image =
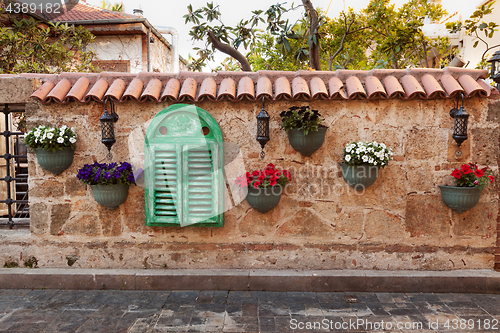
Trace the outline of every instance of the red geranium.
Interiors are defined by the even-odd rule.
[[[244,188],[248,186],[255,188],[267,188],[275,186],[285,186],[291,179],[291,173],[287,170],[277,170],[273,164],[269,163],[263,170],[256,170],[251,173],[246,172],[245,176],[239,177],[236,178],[235,182],[239,187]]]
[[[461,179],[459,178],[463,175],[462,174],[458,169],[455,169],[452,173],[451,175],[456,178],[459,179]]]
[[[461,171],[462,171],[464,175],[466,175],[472,172],[472,171],[469,165],[467,164],[463,164],[461,167]]]

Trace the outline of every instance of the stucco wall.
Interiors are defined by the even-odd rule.
[[[99,118],[103,111],[102,103],[56,105],[43,105],[31,101],[27,107],[28,128],[41,123],[74,126],[79,137],[73,165],[57,177],[40,168],[33,154],[29,154],[31,233],[29,242],[6,240],[0,247],[0,260],[12,253],[37,256],[40,266],[68,267],[68,258],[78,258],[73,267],[127,268],[136,267],[200,268],[395,269],[416,269],[445,270],[467,268],[493,268],[498,208],[498,181],[484,189],[479,204],[468,212],[456,215],[442,203],[437,184],[451,184],[451,171],[462,163],[453,160],[454,142],[450,139],[453,121],[448,114],[454,102],[450,100],[394,100],[359,101],[267,102],[266,108],[271,116],[271,140],[266,147],[266,158],[262,161],[259,156],[260,146],[255,140],[256,118],[262,104],[255,102],[201,102],[196,105],[206,110],[219,122],[225,141],[239,145],[247,169],[262,168],[270,162],[293,171],[293,180],[278,206],[267,214],[259,214],[244,201],[225,212],[223,228],[200,228],[146,227],[144,221],[144,189],[132,185],[127,201],[113,212],[95,203],[89,187],[79,183],[75,174],[84,163],[92,163],[92,155],[104,162],[107,150],[100,142]],[[378,181],[359,196],[340,177],[338,165],[344,145],[353,140],[385,142],[396,156],[380,173]],[[464,149],[465,161],[490,166],[497,176],[499,151],[498,101],[474,98],[465,100],[465,106],[470,115],[469,142]],[[310,157],[303,157],[290,147],[285,132],[279,129],[279,112],[293,105],[308,105],[321,112],[329,129],[323,146]],[[149,121],[168,104],[126,102],[118,104],[119,121],[116,125],[117,142],[112,150],[115,161],[128,160],[140,165],[142,140]]]
[[[96,41],[89,46],[96,54],[97,58],[100,60],[130,60],[130,72],[137,73],[148,69],[143,69],[142,52],[142,40],[140,35],[118,35],[114,36],[96,36]]]
[[[170,49],[162,42],[155,36],[153,34],[154,43],[150,43],[150,50],[151,72],[173,72],[172,55],[172,50]]]

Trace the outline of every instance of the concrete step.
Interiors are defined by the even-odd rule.
[[[361,292],[401,292],[450,293],[500,293],[500,273],[489,270],[421,271],[394,271],[348,270],[303,271],[291,270],[246,270],[208,269],[204,270],[174,269],[155,270],[149,269],[86,269],[64,268],[1,268],[0,273],[0,286],[4,289],[57,289],[90,290],[110,289],[115,290],[234,290],[265,291]]]

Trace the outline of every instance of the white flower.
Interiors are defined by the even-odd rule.
[[[345,157],[345,161],[348,162],[351,160],[351,156],[350,155],[346,155]]]
[[[347,148],[346,146],[346,152],[349,153],[350,153],[352,149],[351,148],[349,145]]]
[[[46,133],[48,134],[46,135],[48,139],[52,139],[54,135],[53,133],[49,132],[50,133]]]
[[[372,152],[375,150],[371,147],[370,147],[368,148],[367,149],[368,152]]]
[[[367,162],[368,160],[368,156],[367,155],[363,155],[362,158],[363,162]]]
[[[67,129],[67,127],[68,126],[64,125],[62,126],[61,126],[60,130],[63,131]]]
[[[60,136],[57,140],[58,143],[63,143],[64,141],[65,140],[61,137]]]
[[[372,164],[374,161],[374,160],[371,156],[370,158],[369,156],[368,163]]]
[[[76,139],[75,138],[71,138],[69,139],[70,143],[74,144],[76,141]]]
[[[375,161],[372,163],[375,165],[377,165],[377,162]]]
[[[37,130],[37,131],[34,132],[34,135],[37,139],[41,134],[41,132]]]
[[[375,141],[374,140],[373,145],[376,147],[378,147],[378,143]]]
[[[387,146],[383,143],[381,143],[380,146],[385,149],[386,147]]]
[[[364,146],[363,145],[363,143],[361,141],[357,143],[358,147]]]

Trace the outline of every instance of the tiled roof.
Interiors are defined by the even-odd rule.
[[[363,71],[340,70],[333,72],[307,71],[289,72],[273,71],[204,73],[182,72],[178,74],[168,73],[119,73],[103,72],[98,74],[68,73],[53,75],[22,74],[18,76],[38,78],[45,83],[30,96],[44,103],[67,103],[73,101],[85,103],[92,101],[101,102],[108,97],[117,102],[132,100],[142,102],[150,100],[157,102],[169,101],[178,102],[194,102],[206,100],[220,101],[259,100],[263,97],[275,100],[290,100],[303,99],[307,100],[332,99],[344,100],[361,99],[431,99],[452,98],[462,93],[467,97],[489,97],[499,92],[482,80],[486,77],[487,71],[456,68],[446,68],[442,70],[436,69],[379,70]]]
[[[70,10],[59,16],[53,16],[47,15],[49,20],[55,22],[62,22],[85,21],[105,20],[128,19],[139,19],[142,17],[135,15],[129,14],[121,12],[117,12],[100,8],[86,3],[87,2],[79,2]]]

